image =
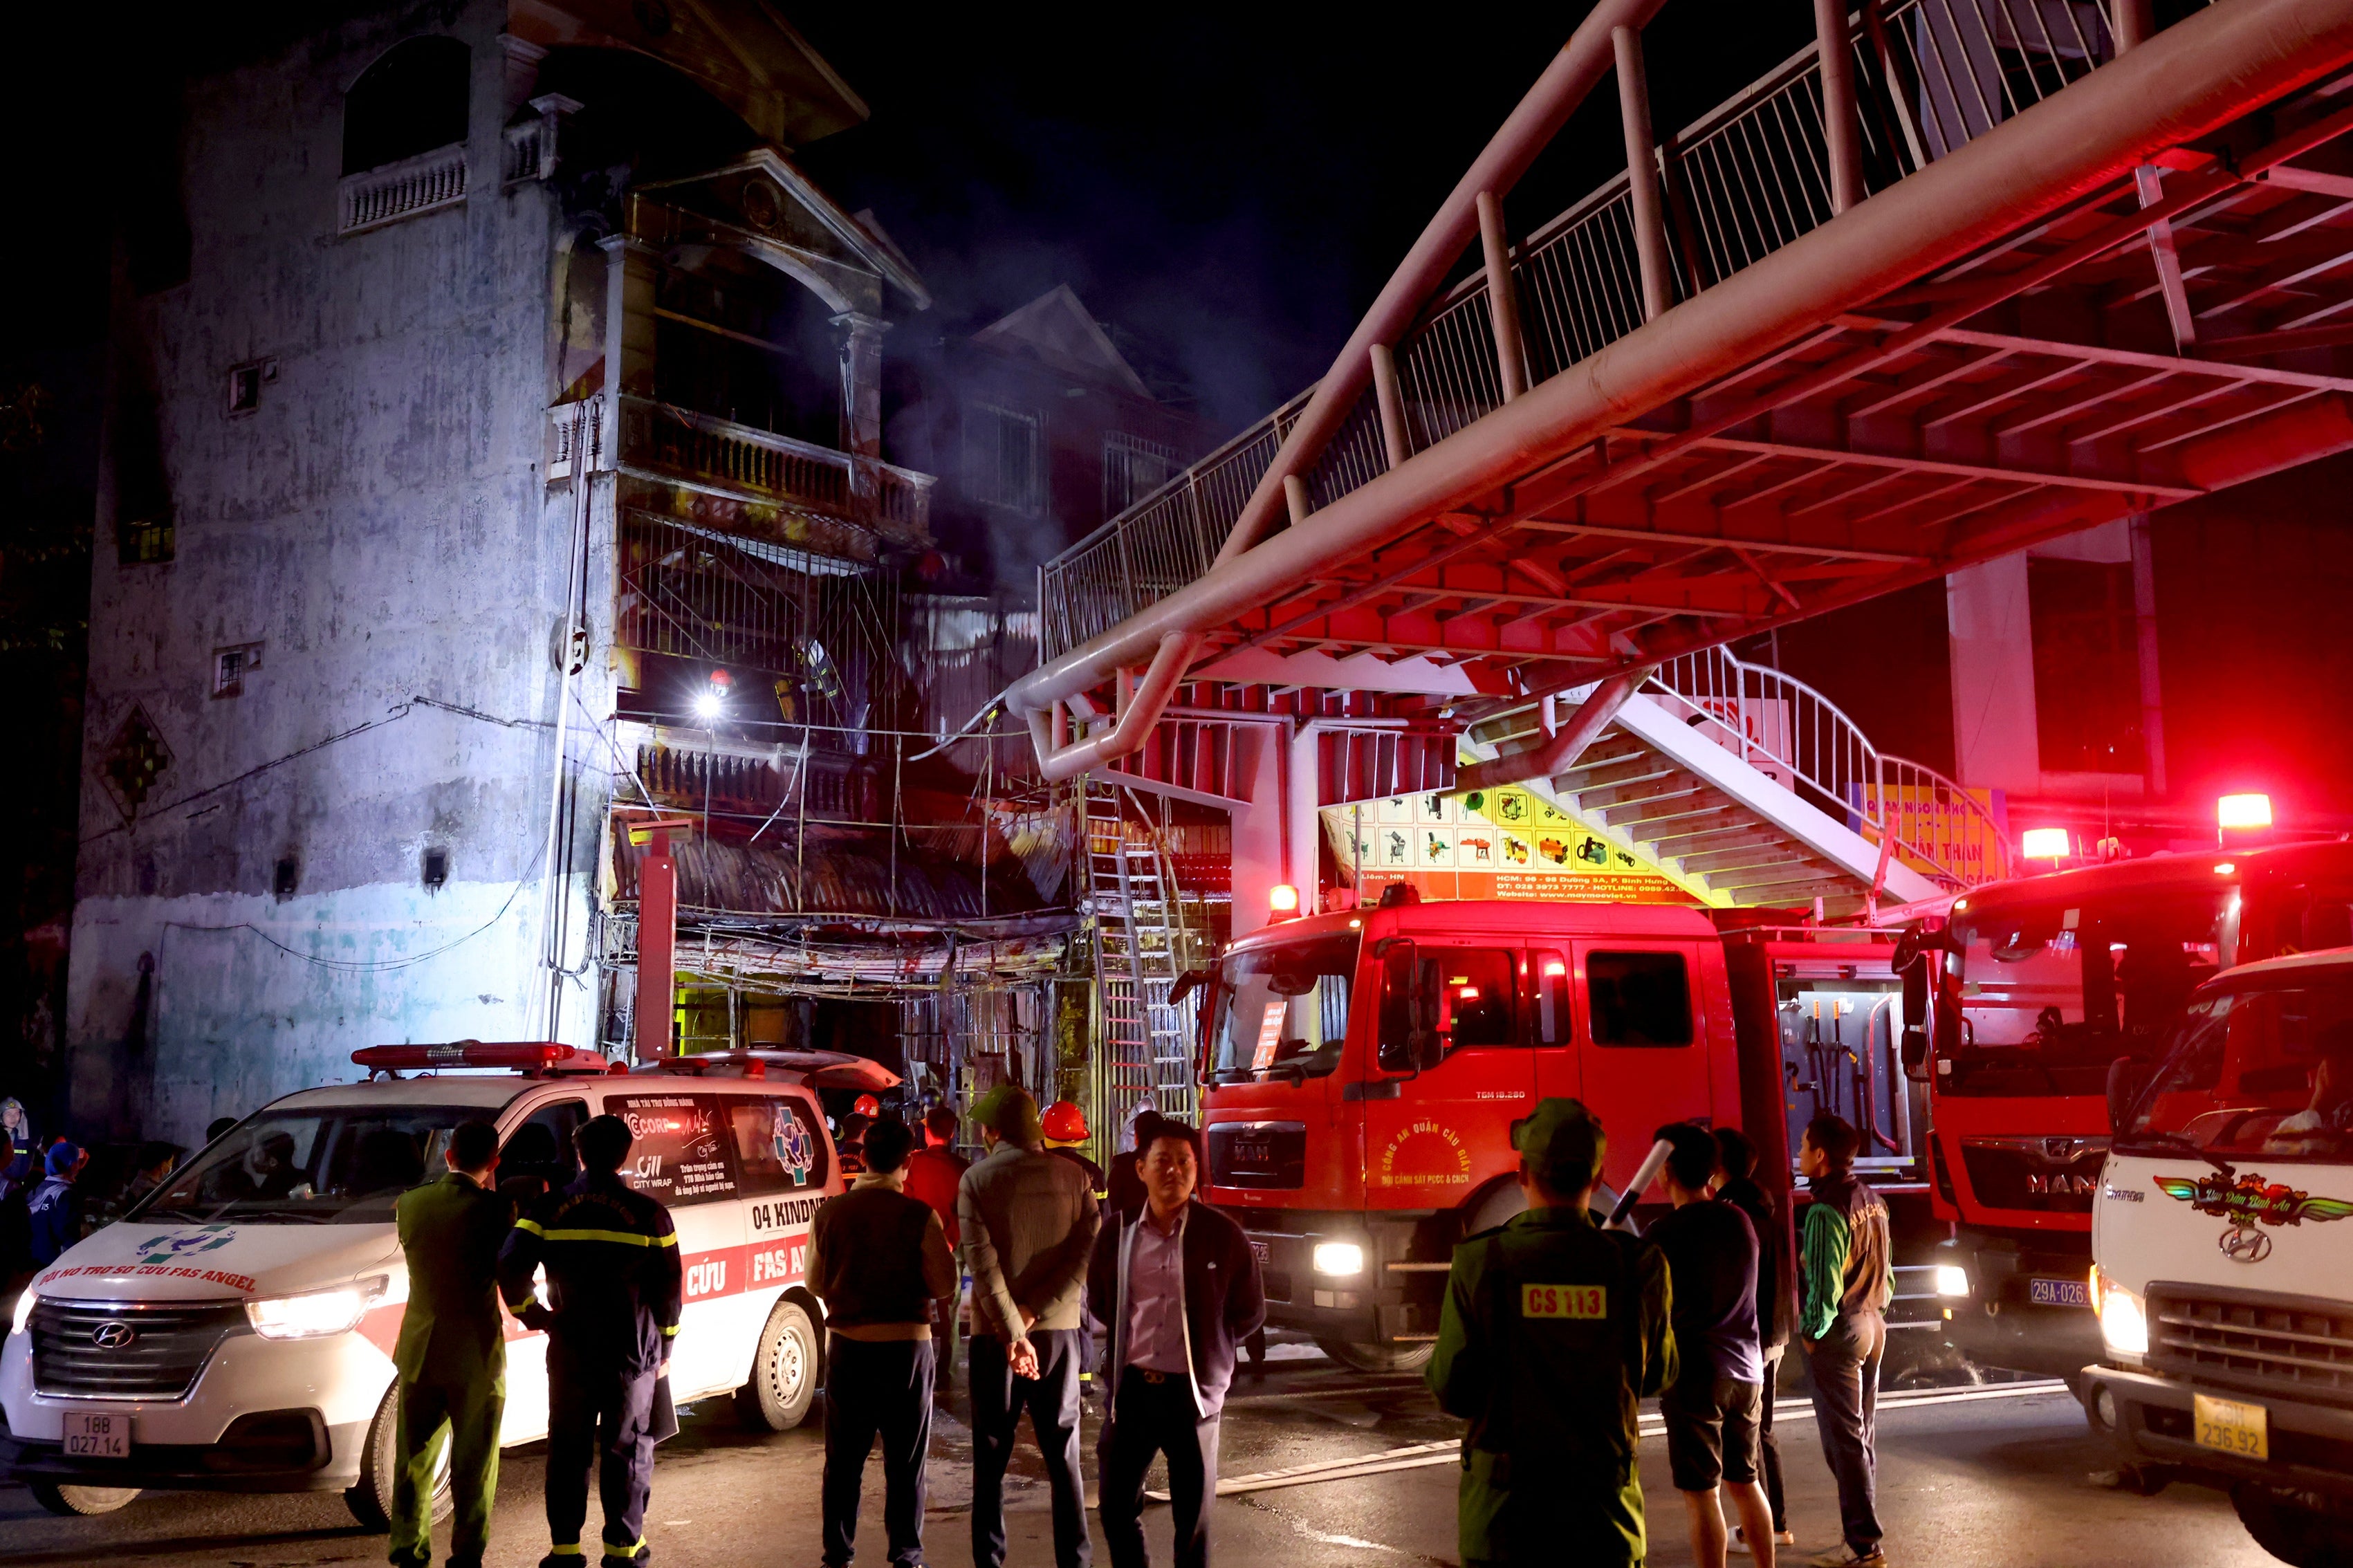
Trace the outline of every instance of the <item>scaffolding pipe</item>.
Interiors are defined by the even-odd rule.
[[[1140,748],[1156,713],[1145,689],[1173,691],[1182,669],[1165,669],[1171,649],[1277,601],[1438,516],[1492,494],[1499,481],[1565,457],[1615,426],[1783,348],[1833,316],[1960,260],[2044,215],[2126,177],[2135,166],[2353,62],[2353,0],[2251,0],[2200,13],[1685,302],[1318,511],[1311,527],[1291,529],[1240,554],[1229,549],[1205,575],[1025,677],[1011,691],[1048,760],[1048,711],[1149,658],[1163,681],[1146,680],[1118,727],[1125,751]],[[2186,445],[2179,463],[2189,484],[2227,483],[2264,468],[2263,460],[2200,442]],[[2341,399],[2283,411],[2281,420],[2327,426],[2337,446],[2353,444]],[[2257,420],[2224,436],[2270,445],[2285,439]],[[1475,168],[1462,206],[1473,222],[1477,192],[1504,184]],[[1989,280],[1982,309],[2034,279]],[[2310,143],[2302,133],[2273,145],[2274,163]],[[1279,477],[1263,487],[1271,498],[1282,494]],[[1370,340],[1355,352],[1368,367]],[[1125,754],[1103,741],[1100,756]]]

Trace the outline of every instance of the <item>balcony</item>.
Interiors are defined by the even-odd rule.
[[[626,395],[619,399],[618,468],[625,476],[660,486],[687,489],[749,507],[799,514],[807,519],[847,523],[872,537],[853,555],[873,560],[873,539],[913,548],[929,545],[928,507],[935,478],[858,454],[839,451],[648,398]],[[596,413],[582,421],[583,404],[565,404],[551,408],[550,479],[569,478],[576,464],[575,444],[586,444],[589,468],[604,467]],[[841,553],[840,549],[797,537],[826,553]]]

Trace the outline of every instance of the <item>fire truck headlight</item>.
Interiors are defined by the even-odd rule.
[[[1345,1242],[1324,1242],[1314,1245],[1312,1256],[1313,1268],[1317,1274],[1342,1278],[1358,1275],[1363,1271],[1365,1260],[1364,1250],[1359,1244]]]
[[[19,1335],[26,1332],[29,1318],[38,1298],[36,1290],[28,1288],[21,1292],[15,1305],[9,1333]]]
[[[1970,1293],[1970,1282],[1966,1268],[1952,1264],[1936,1265],[1934,1279],[1936,1292],[1939,1297],[1953,1298],[1967,1298]]]
[[[2145,1356],[2148,1348],[2148,1331],[2143,1301],[2137,1294],[2117,1284],[2112,1278],[2095,1270],[2094,1282],[2099,1320],[2105,1344],[2113,1352],[2122,1355]]]
[[[249,1321],[259,1336],[279,1341],[330,1336],[348,1331],[356,1326],[368,1308],[385,1292],[386,1279],[380,1277],[344,1287],[247,1303]]]

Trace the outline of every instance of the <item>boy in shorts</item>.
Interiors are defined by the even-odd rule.
[[[1755,1303],[1758,1246],[1751,1223],[1740,1210],[1710,1195],[1718,1153],[1713,1134],[1696,1126],[1680,1124],[1661,1129],[1656,1136],[1672,1146],[1660,1177],[1675,1207],[1652,1226],[1646,1237],[1667,1258],[1671,1279],[1672,1322],[1679,1356],[1678,1378],[1662,1394],[1671,1472],[1690,1514],[1695,1560],[1700,1568],[1725,1568],[1728,1541],[1718,1494],[1727,1489],[1761,1568],[1771,1568],[1773,1538],[1769,1505],[1758,1479],[1758,1426],[1763,1373]]]

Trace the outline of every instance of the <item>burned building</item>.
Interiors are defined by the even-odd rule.
[[[851,1039],[894,1054],[904,994],[1004,1041],[1039,1029],[1039,981],[1067,964],[1069,840],[1050,798],[995,772],[986,741],[943,751],[924,661],[957,648],[953,601],[928,602],[939,468],[895,461],[881,402],[892,331],[930,306],[927,286],[871,216],[845,211],[799,171],[794,150],[860,121],[866,106],[770,6],[612,0],[450,0],[344,8],[296,37],[254,29],[182,80],[171,168],[176,254],[119,281],[94,574],[83,814],[68,1023],[74,1119],[179,1137],[298,1085],[346,1076],[353,1047],[403,1039],[557,1039],[619,1053],[642,1049],[640,1018],[691,1044]],[[673,821],[679,988],[637,1006],[640,877],[652,822]]]

